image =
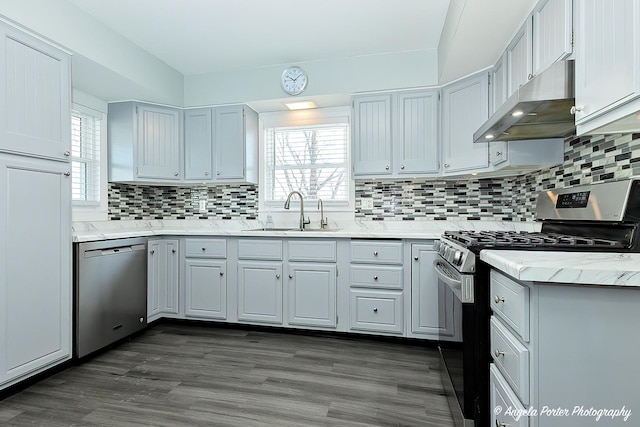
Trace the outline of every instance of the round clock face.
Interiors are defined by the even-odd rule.
[[[297,95],[303,92],[307,85],[308,80],[306,72],[299,67],[293,66],[288,68],[282,73],[281,80],[281,85],[283,90],[287,93],[291,95]]]

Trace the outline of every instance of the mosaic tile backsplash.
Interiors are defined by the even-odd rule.
[[[552,168],[533,172],[520,176],[505,178],[462,180],[362,181],[356,181],[355,219],[386,220],[445,220],[449,219],[505,221],[533,221],[537,192],[552,188],[561,188],[601,181],[615,180],[633,176],[640,177],[640,133],[572,138],[565,140],[565,156],[563,164]],[[362,198],[373,198],[373,209],[362,209]]]
[[[108,215],[111,220],[183,219],[257,219],[258,205],[258,195],[257,188],[253,185],[229,185],[210,187],[183,187],[135,185],[110,183],[108,191]]]
[[[558,166],[513,177],[504,178],[452,180],[357,181],[355,193],[356,220],[449,220],[533,221],[537,193],[543,190],[632,177],[640,177],[640,134],[613,135],[572,138],[565,140],[565,162]],[[258,219],[258,188],[252,185],[231,185],[211,187],[175,187],[131,185],[110,183],[108,192],[109,220],[162,219]],[[362,209],[362,198],[372,198],[374,209]]]

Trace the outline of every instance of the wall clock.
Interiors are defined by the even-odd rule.
[[[281,84],[282,88],[287,94],[292,95],[298,95],[302,93],[306,88],[308,81],[308,77],[306,72],[301,68],[297,66],[292,66],[286,69],[285,69],[281,76]]]

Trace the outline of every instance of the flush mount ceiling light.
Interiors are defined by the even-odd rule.
[[[308,109],[317,108],[317,105],[312,101],[300,101],[302,102],[285,103],[284,105],[290,110],[295,110]]]
[[[524,112],[521,110],[518,110],[514,111],[510,114],[514,117],[518,117],[524,115]]]

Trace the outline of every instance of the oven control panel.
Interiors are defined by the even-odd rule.
[[[458,271],[464,273],[475,273],[475,254],[466,248],[458,244],[446,239],[442,239],[434,243],[434,249],[439,253],[441,257],[454,267]]]

